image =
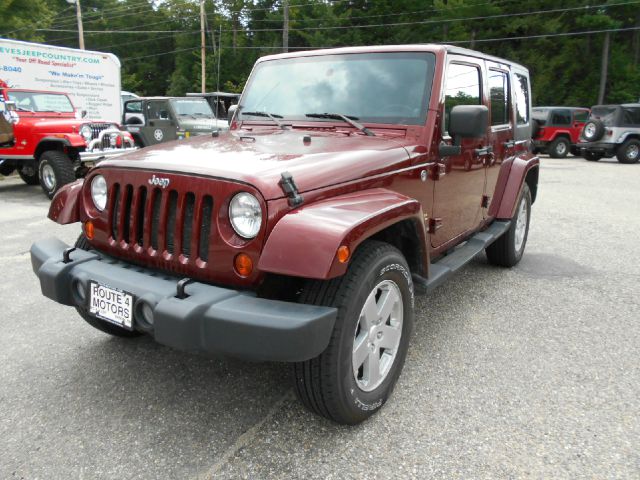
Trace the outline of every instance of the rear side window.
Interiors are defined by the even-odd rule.
[[[515,83],[514,87],[516,104],[516,120],[519,125],[526,125],[529,121],[529,96],[528,81],[526,77],[516,73],[514,76]]]
[[[640,125],[640,108],[630,108],[626,107],[628,108],[623,108],[623,125],[636,125],[634,126]]]
[[[613,126],[615,121],[616,113],[617,110],[616,107],[609,107],[606,106],[602,107],[596,107],[592,109],[591,113],[590,118],[596,119],[602,121],[605,126]]]
[[[449,125],[449,115],[452,108],[458,105],[481,105],[481,80],[479,67],[468,65],[451,63],[448,67],[445,88],[445,126],[447,132]]]
[[[586,122],[590,113],[587,111],[575,111],[574,114],[574,121],[579,122]]]
[[[491,108],[491,126],[509,124],[509,113],[510,109],[509,100],[509,85],[508,74],[501,71],[489,70],[489,85]]]
[[[570,110],[561,109],[563,110],[553,110],[551,116],[551,124],[557,126],[569,126],[571,123],[571,114]]]

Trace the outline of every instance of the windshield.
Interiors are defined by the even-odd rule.
[[[74,108],[68,97],[63,94],[46,93],[36,92],[8,91],[8,98],[16,103],[16,109],[24,111],[43,112],[74,113]]]
[[[175,99],[170,101],[177,116],[201,116],[213,118],[214,117],[213,112],[206,100],[202,99],[181,99],[177,100]]]
[[[617,107],[594,107],[591,112],[590,118],[597,119],[603,122],[604,126],[614,126],[615,122]]]
[[[309,57],[298,57],[260,62],[251,77],[243,95],[240,113],[243,120],[256,118],[241,112],[265,112],[290,120],[309,120],[307,114],[341,114],[361,122],[380,123],[425,124],[434,67],[434,55],[426,52],[409,53],[399,52],[395,53],[379,53],[328,55]],[[316,116],[313,121],[321,121]]]

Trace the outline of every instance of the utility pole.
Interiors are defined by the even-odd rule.
[[[288,0],[283,0],[283,17],[284,15],[283,24],[283,52],[288,52],[289,28],[289,4]]]
[[[608,64],[609,56],[610,40],[610,36],[611,32],[606,32],[605,35],[603,45],[601,63],[601,72],[600,85],[598,99],[598,104],[603,104],[604,102],[606,90],[606,86],[608,74]]]
[[[80,0],[65,0],[70,4],[76,4],[76,13],[78,29],[79,44],[79,48],[83,50],[85,49],[82,16],[81,11]]]
[[[200,0],[200,10],[201,32],[201,93],[206,93],[206,72],[205,55],[206,51],[205,36],[205,15],[204,0]]]

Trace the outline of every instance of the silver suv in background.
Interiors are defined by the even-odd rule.
[[[608,105],[600,105],[592,107],[590,116],[584,126],[578,147],[582,156],[589,161],[597,161],[604,157],[610,158],[616,156],[620,163],[637,163],[640,159],[640,103],[634,104]]]

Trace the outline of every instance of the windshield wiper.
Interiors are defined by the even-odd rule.
[[[359,117],[348,116],[338,113],[309,113],[304,115],[307,117],[314,118],[340,119],[358,129],[364,133],[368,136],[376,136],[373,132],[366,127],[356,121]]]
[[[277,119],[279,118],[283,118],[282,115],[274,114],[267,112],[257,111],[253,111],[255,112],[242,112],[242,115],[246,115],[266,117],[270,118],[273,122],[277,124],[281,129],[285,130],[286,128],[284,124]]]
[[[27,111],[33,113],[34,113],[34,110],[30,109],[20,106],[16,106],[16,109],[20,111]]]

